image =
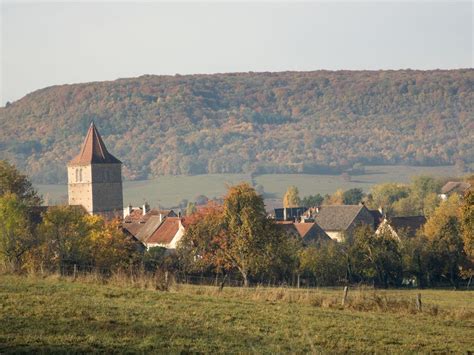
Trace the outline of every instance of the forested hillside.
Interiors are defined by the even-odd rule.
[[[124,162],[125,179],[144,179],[166,174],[228,173],[237,172],[335,172],[348,169],[358,162],[364,164],[391,164],[432,165],[474,162],[473,134],[474,130],[474,69],[445,71],[331,71],[199,75],[151,76],[103,82],[56,86],[38,90],[0,109],[0,158],[6,158],[28,173],[35,182],[49,183],[66,182],[65,164],[78,152],[90,121],[95,121],[110,151]]]

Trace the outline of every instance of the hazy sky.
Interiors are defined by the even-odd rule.
[[[416,69],[465,68],[473,66],[473,1],[449,2],[408,1],[346,2],[228,2],[224,3],[208,2],[141,2],[19,3],[7,0],[1,3],[1,72],[0,105],[16,100],[36,89],[58,84],[105,80],[149,74],[173,74],[258,71],[364,69],[389,69],[412,68]]]

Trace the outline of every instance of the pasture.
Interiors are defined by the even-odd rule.
[[[456,175],[455,169],[451,166],[429,167],[397,166],[366,166],[366,174],[353,176],[351,181],[346,181],[339,175],[282,174],[272,174],[260,175],[255,178],[255,182],[263,186],[267,198],[282,198],[288,186],[294,185],[299,188],[301,197],[312,194],[330,194],[340,188],[345,190],[356,187],[368,191],[372,185],[387,182],[409,182],[412,177],[418,175],[429,175],[439,177],[446,177]],[[184,199],[192,201],[199,195],[204,195],[210,198],[219,197],[225,193],[227,185],[249,180],[249,174],[210,174],[206,175],[186,176],[163,176],[153,180],[137,181],[124,181],[124,204],[141,205],[146,201],[152,206],[172,207],[177,206],[180,201]],[[67,185],[36,185],[40,193],[45,196],[47,204],[63,203],[67,202]]]
[[[375,352],[379,353],[446,352],[466,353],[474,349],[474,291],[422,290],[401,290],[391,291],[359,290],[349,291],[348,307],[340,306],[341,289],[304,290],[261,288],[225,288],[221,293],[215,287],[176,285],[166,292],[136,284],[104,283],[86,278],[73,279],[56,276],[42,277],[37,276],[25,277],[0,274],[0,353],[17,352],[173,352],[268,353],[295,352]],[[411,305],[417,292],[422,292],[423,312],[414,311]]]

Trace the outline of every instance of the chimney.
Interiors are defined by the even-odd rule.
[[[123,218],[124,218],[130,215],[132,211],[132,207],[130,203],[128,206],[123,209]]]
[[[147,203],[145,202],[143,205],[142,210],[142,214],[145,215],[146,215],[146,214],[148,211],[149,207]]]

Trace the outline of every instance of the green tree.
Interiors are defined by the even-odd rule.
[[[323,204],[324,197],[318,193],[319,194],[306,196],[302,199],[301,204],[304,207],[308,207],[306,208],[321,206],[322,202]]]
[[[351,237],[347,238],[348,250],[349,250],[350,268],[352,274],[357,276],[362,280],[368,281],[372,280],[378,285],[386,287],[390,285],[400,285],[402,280],[402,258],[398,241],[394,239],[390,233],[384,232],[376,235],[370,227],[365,225],[357,228]]]
[[[299,191],[297,187],[295,186],[289,186],[283,198],[283,206],[286,207],[299,207],[301,202],[299,195]]]
[[[387,213],[391,213],[393,210],[393,204],[397,201],[401,199],[405,198],[409,196],[410,190],[408,186],[402,184],[390,183],[386,183],[373,186],[371,190],[370,197],[368,200],[368,206],[375,209],[382,207]]]
[[[16,195],[12,193],[6,193],[0,197],[0,260],[14,271],[19,271],[23,264],[25,253],[36,244],[36,240],[32,231],[32,226],[29,220],[28,207],[25,202]]]
[[[36,254],[39,259],[38,262],[51,269],[61,270],[61,267],[76,264],[91,264],[93,259],[91,245],[91,231],[100,229],[103,221],[98,216],[90,216],[82,209],[75,206],[56,206],[50,207],[43,217],[43,220],[39,227],[39,231],[41,238],[41,244]]]
[[[188,202],[186,209],[186,216],[189,216],[196,212],[196,207],[195,203],[191,202]]]
[[[417,282],[416,282],[419,288],[424,288],[427,284],[427,276],[429,273],[428,259],[429,261],[429,241],[422,233],[418,233],[414,238],[401,238],[401,249],[403,268],[404,276],[408,279],[415,278]]]
[[[342,197],[344,205],[355,205],[361,202],[364,196],[362,189],[358,188],[354,188],[348,190],[343,193],[343,197]]]
[[[41,199],[38,195],[36,190],[33,187],[31,183],[28,179],[26,175],[20,173],[15,167],[4,160],[0,160],[0,196],[8,193],[12,193],[17,195],[19,199],[28,205],[33,206],[41,204]]]
[[[442,220],[440,226],[435,235],[431,237],[429,248],[429,258],[430,278],[432,281],[445,279],[449,280],[452,285],[457,287],[462,266],[466,260],[464,250],[464,244],[460,235],[459,222],[457,218],[453,216],[449,216],[446,220]]]

